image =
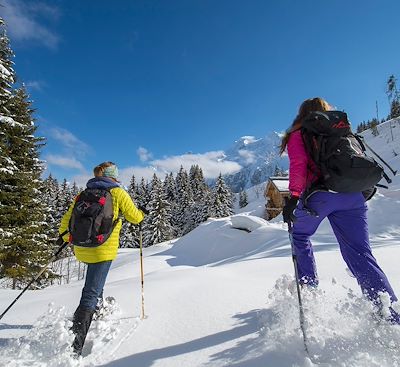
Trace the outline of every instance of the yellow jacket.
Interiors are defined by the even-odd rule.
[[[115,259],[119,245],[119,235],[123,221],[119,217],[120,211],[125,218],[125,219],[134,224],[139,224],[145,216],[141,210],[137,209],[128,193],[123,189],[119,187],[109,189],[113,200],[113,209],[114,215],[113,220],[117,222],[110,237],[100,246],[91,248],[83,247],[74,245],[74,251],[76,258],[80,261],[87,263],[96,263]],[[68,210],[64,215],[61,221],[59,232],[61,234],[67,230],[72,212],[75,204],[75,199]],[[69,235],[68,233],[62,237],[66,243],[69,241]]]

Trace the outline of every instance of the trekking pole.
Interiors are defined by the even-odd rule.
[[[146,318],[144,311],[144,277],[143,262],[143,258],[142,239],[142,226],[140,222],[139,225],[139,236],[140,254],[140,258],[141,278],[141,318],[142,320]]]
[[[301,329],[303,337],[304,348],[308,356],[311,358],[308,348],[308,341],[305,329],[305,321],[304,310],[301,296],[301,292],[300,288],[298,271],[297,264],[297,257],[295,253],[293,241],[292,230],[292,224],[290,221],[288,224],[289,241],[290,240],[292,254],[292,258],[294,266],[295,278],[298,298],[299,310],[300,329]]]
[[[5,310],[0,316],[0,321],[3,317],[12,307],[31,285],[40,277],[52,262],[56,260],[63,250],[67,247],[68,243],[69,242],[63,242],[62,244],[57,250],[49,261],[47,265],[34,277],[22,291],[15,299]],[[59,240],[62,239],[63,234],[59,235]],[[67,232],[63,233],[66,234]]]

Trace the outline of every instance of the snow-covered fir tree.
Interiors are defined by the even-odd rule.
[[[242,190],[239,194],[239,207],[242,208],[243,208],[248,205],[248,196],[246,191],[244,190]]]
[[[12,278],[12,287],[15,288],[23,285],[46,264],[52,253],[52,248],[48,246],[48,229],[45,206],[43,202],[41,193],[42,185],[40,178],[43,168],[42,163],[39,159],[39,150],[43,142],[43,138],[35,137],[36,129],[32,116],[33,112],[26,90],[22,87],[13,91],[7,107],[11,120],[1,121],[0,130],[2,154],[6,155],[13,163],[12,171],[3,171],[0,180],[0,200],[1,204],[0,211],[0,242],[2,246],[0,257],[1,263],[0,277]]]
[[[42,200],[45,205],[46,209],[47,224],[49,225],[49,241],[54,243],[57,240],[60,214],[57,207],[57,202],[59,195],[59,185],[57,179],[50,174],[43,182],[42,195]]]
[[[128,192],[133,201],[136,202],[138,194],[138,188],[135,177],[136,176],[132,175],[129,186],[128,187]]]
[[[170,204],[167,200],[163,185],[160,179],[154,174],[151,184],[151,191],[150,196],[151,198],[148,206],[149,214],[143,228],[143,243],[145,247],[158,243],[172,239],[172,229],[170,219],[171,219]]]
[[[173,210],[173,224],[177,236],[182,236],[188,232],[187,224],[190,220],[191,212],[192,205],[194,204],[193,197],[192,189],[190,185],[189,177],[186,170],[181,166],[175,180],[175,204]]]
[[[211,191],[205,181],[202,170],[198,165],[194,165],[190,167],[189,176],[189,181],[191,189],[193,196],[193,201],[191,207],[189,208],[190,214],[187,222],[185,226],[185,234],[197,227],[201,223],[207,220],[209,216],[209,207],[208,209],[209,202],[208,198]]]
[[[175,180],[173,175],[172,172],[166,175],[163,183],[164,189],[166,195],[166,199],[172,204],[175,200],[176,189],[175,186]]]
[[[142,207],[147,208],[148,205],[150,201],[150,193],[151,189],[150,188],[150,184],[142,177],[140,184],[137,187],[137,200],[136,205]]]
[[[388,118],[389,119],[391,119],[396,118],[400,116],[400,93],[398,89],[397,88],[397,80],[395,76],[391,75],[388,80],[387,82],[387,86],[386,93],[388,96],[388,98],[390,106],[390,112]]]
[[[58,209],[60,213],[61,216],[67,211],[72,202],[73,198],[71,188],[66,179],[64,177],[64,179],[60,186],[58,199],[57,200]]]
[[[12,67],[13,65],[12,59],[13,55],[6,32],[5,25],[3,20],[0,16],[0,121],[1,127],[0,134],[0,174],[13,174],[13,172],[17,170],[15,163],[9,155],[8,153],[9,147],[7,136],[10,132],[9,131],[16,123],[12,118],[9,110],[12,97],[12,91],[11,89],[15,79],[15,74]]]
[[[5,25],[3,20],[0,16],[0,118],[11,118],[10,113],[8,107],[11,96],[12,96],[11,89],[15,79],[15,75],[14,71],[12,67],[13,63],[12,59],[14,55],[12,50],[10,46],[9,39],[7,35]]]
[[[221,173],[216,182],[215,186],[213,190],[213,194],[214,196],[211,210],[212,216],[217,218],[224,217],[228,216],[233,214],[233,195],[231,191],[224,181]]]
[[[70,189],[70,194],[72,199],[75,199],[78,194],[83,190],[79,187],[78,186],[75,181],[74,181]]]
[[[137,247],[139,246],[139,226],[131,223],[127,221],[123,221],[120,236],[120,247],[126,248]],[[130,183],[128,188],[128,192],[134,203],[138,205],[137,199],[139,195],[138,192],[138,185],[137,187],[135,176],[133,175],[130,181]]]

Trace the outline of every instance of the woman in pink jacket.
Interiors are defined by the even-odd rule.
[[[283,210],[284,222],[293,222],[292,235],[294,251],[296,255],[299,280],[302,285],[317,286],[318,280],[312,245],[309,239],[315,232],[323,219],[328,218],[340,247],[341,253],[348,267],[356,278],[364,294],[381,310],[382,304],[379,296],[383,293],[388,293],[392,302],[398,301],[386,276],[372,254],[369,242],[367,218],[367,206],[362,192],[344,193],[329,192],[321,186],[319,170],[311,159],[307,152],[303,141],[301,129],[303,120],[313,111],[325,112],[331,109],[330,105],[321,98],[306,99],[300,107],[298,114],[283,139],[281,147],[281,153],[287,150],[290,164],[289,169],[289,188],[291,196]],[[400,316],[390,307],[391,315],[387,318],[390,322],[400,324]],[[305,191],[307,196],[307,206],[304,205]]]

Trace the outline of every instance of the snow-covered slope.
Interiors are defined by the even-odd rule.
[[[393,180],[389,191],[381,190],[384,195],[389,197],[400,198],[400,122],[400,118],[396,118],[385,122],[377,126],[378,135],[375,137],[370,129],[362,133],[368,145],[384,159],[395,171],[398,170],[398,174],[394,177],[386,166],[380,162],[385,169],[385,170]],[[386,181],[382,180],[382,184],[387,184]],[[371,154],[367,149],[367,153]]]
[[[141,312],[139,252],[135,249],[123,249],[113,264],[105,289],[106,295],[112,295],[117,299],[120,310],[106,320],[94,322],[84,352],[84,358],[79,361],[71,360],[67,351],[72,338],[68,331],[68,318],[72,315],[80,296],[82,281],[76,281],[68,285],[50,287],[44,290],[27,292],[0,322],[0,366],[111,366],[115,367],[180,366],[214,366],[279,367],[319,365],[324,366],[400,366],[400,327],[376,323],[371,316],[371,305],[363,299],[355,279],[349,276],[328,223],[320,227],[313,240],[320,280],[320,290],[303,294],[310,353],[314,356],[312,361],[305,355],[299,324],[297,300],[293,279],[293,270],[287,231],[278,216],[272,224],[252,215],[257,213],[263,200],[249,191],[250,204],[235,216],[216,220],[211,219],[174,243],[166,243],[144,249],[145,291],[145,312],[148,317],[143,320],[138,319]],[[389,190],[381,190],[369,203],[369,218],[372,244],[375,255],[391,282],[396,293],[400,295],[400,275],[398,263],[400,256],[400,182],[397,176]],[[380,125],[380,136],[374,137],[366,133],[367,140],[395,169],[400,168],[400,156],[391,152],[399,148],[400,126],[392,124],[393,142],[387,124]],[[4,309],[17,295],[18,291],[0,290],[0,310]]]

